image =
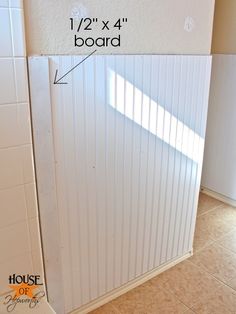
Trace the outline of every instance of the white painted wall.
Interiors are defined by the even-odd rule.
[[[113,54],[129,54],[210,54],[214,6],[214,0],[130,0],[104,0],[100,1],[88,0],[52,0],[48,1],[42,0],[25,0],[25,15],[27,35],[27,50],[29,55],[52,54],[52,55],[63,54],[85,54],[91,52],[91,48],[73,48],[73,36],[70,30],[69,18],[75,15],[79,12],[82,16],[95,17],[105,20],[109,19],[114,21],[118,18],[123,17],[128,17],[128,23],[123,28],[121,32],[122,38],[122,48],[100,48],[98,53],[103,54],[115,53]],[[193,23],[193,28],[185,26],[185,21],[188,16]],[[93,32],[94,36],[101,36],[101,32],[97,30]],[[118,33],[114,32],[110,34],[116,35]]]
[[[236,143],[235,139],[236,129],[236,91],[235,87],[236,77],[236,55],[213,55],[212,74],[210,94],[206,141],[204,159],[202,181],[202,186],[235,201],[236,199]]]

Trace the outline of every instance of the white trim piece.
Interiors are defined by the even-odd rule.
[[[236,207],[236,200],[230,198],[221,194],[211,190],[203,186],[201,186],[201,192],[216,199],[225,203],[231,206]]]
[[[24,314],[29,314],[33,312],[35,314],[56,314],[56,313],[50,305],[46,300],[41,300],[33,310],[29,307],[25,307],[24,312]],[[18,310],[17,313],[19,313]]]
[[[162,265],[161,265],[139,277],[118,288],[113,290],[91,302],[69,313],[72,314],[86,314],[92,311],[113,300],[120,296],[141,285],[165,271],[173,267],[179,263],[182,262],[187,259],[193,255],[193,250],[190,251],[190,252],[182,256],[172,260]]]
[[[62,309],[64,308],[63,297],[64,296],[61,281],[60,239],[59,232],[59,228],[57,210],[57,200],[55,178],[55,169],[54,165],[55,161],[53,147],[53,139],[52,130],[50,90],[49,72],[48,57],[33,57],[29,59],[29,75],[32,117],[34,146],[35,154],[37,185],[39,204],[40,221],[42,232],[42,241],[45,269],[47,291],[50,304],[58,314],[63,313]]]

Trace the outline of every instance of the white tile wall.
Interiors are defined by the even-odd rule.
[[[29,114],[29,109],[27,103],[20,103],[22,104],[4,105],[0,106],[0,148],[3,148],[11,146],[18,146],[24,144],[30,143],[31,141],[30,133]]]
[[[33,272],[32,259],[32,254],[30,253],[23,253],[14,258],[10,258],[1,263],[0,272],[0,291],[4,293],[5,291],[9,291],[9,288],[7,288],[5,283],[9,281],[8,280],[9,274],[16,273],[20,274],[31,273]]]
[[[23,1],[15,0],[8,1],[4,0],[0,0],[0,111],[0,295],[9,290],[8,283],[8,276],[12,273],[29,273],[42,274],[42,265],[41,248],[39,228],[37,208],[35,182],[33,166],[30,115],[28,96],[28,89],[23,17]]]
[[[15,87],[14,70],[14,64],[13,59],[7,58],[8,59],[4,58],[0,59],[0,70],[1,68],[0,75],[0,83],[1,87],[0,100],[0,106],[3,104],[7,104],[16,102],[16,91]]]
[[[7,189],[1,190],[0,191],[1,216],[0,225],[0,230],[6,226],[17,223],[17,222],[28,219],[27,218],[27,205],[24,192],[24,185],[20,185],[15,187]]]

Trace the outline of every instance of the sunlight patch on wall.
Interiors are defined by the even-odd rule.
[[[119,112],[165,142],[166,143],[197,163],[201,161],[204,144],[204,139],[168,111],[163,108],[163,107],[124,78],[110,69],[109,72],[109,104]]]

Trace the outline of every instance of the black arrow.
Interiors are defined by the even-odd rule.
[[[52,84],[69,84],[66,82],[60,82],[61,80],[76,68],[81,64],[92,55],[98,50],[95,50],[87,56],[81,61],[70,70],[61,77],[62,78],[57,79],[58,69],[56,71],[54,79],[54,83]]]

